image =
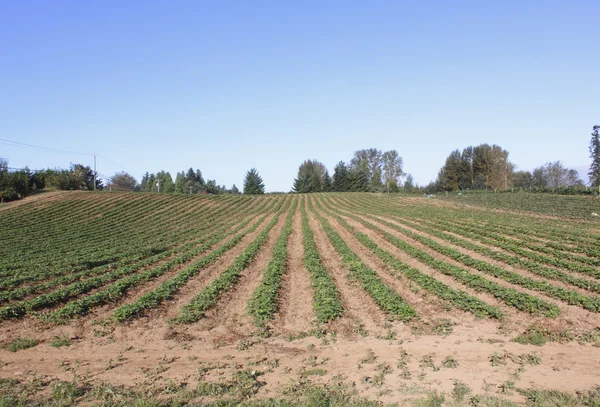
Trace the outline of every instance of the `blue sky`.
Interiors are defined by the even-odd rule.
[[[589,162],[588,145],[593,124],[600,124],[600,1],[508,1],[498,2],[468,1],[301,1],[25,1],[0,2],[0,138],[76,152],[101,154],[98,171],[110,175],[125,168],[139,180],[145,171],[179,171],[193,166],[221,184],[242,186],[245,171],[256,166],[270,191],[289,191],[299,164],[307,158],[319,159],[332,171],[336,162],[350,159],[354,150],[371,147],[398,150],[405,163],[404,169],[421,185],[434,179],[446,156],[454,149],[482,143],[498,144],[509,151],[511,160],[521,169],[531,169],[546,162],[560,160],[584,174]],[[36,151],[0,144],[0,156],[7,158],[11,167],[67,167],[71,161],[92,164],[91,156]]]

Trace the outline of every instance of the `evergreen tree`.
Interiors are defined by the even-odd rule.
[[[596,124],[593,128],[592,137],[590,143],[589,149],[590,153],[590,157],[592,161],[588,175],[589,175],[590,181],[591,186],[596,187],[600,187],[600,126]]]
[[[369,175],[368,170],[363,167],[360,167],[355,169],[354,168],[349,171],[349,177],[350,191],[355,192],[369,192]]]
[[[234,183],[230,191],[230,193],[235,195],[240,194],[240,192],[236,185]]]
[[[322,191],[324,192],[328,192],[332,191],[332,181],[330,176],[327,170],[326,170],[324,175],[323,178],[323,186]]]
[[[260,194],[264,194],[265,188],[262,177],[261,177],[256,169],[253,168],[247,172],[245,177],[244,184],[244,194],[249,194],[253,195]]]
[[[335,166],[334,171],[332,187],[334,191],[339,192],[345,192],[350,191],[350,179],[348,167],[344,161],[341,161]]]
[[[299,193],[303,193],[320,192],[324,190],[325,176],[327,170],[323,164],[316,160],[305,160],[300,166],[298,170],[298,175],[293,184],[293,191]]]

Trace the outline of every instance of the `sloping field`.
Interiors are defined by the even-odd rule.
[[[597,221],[553,219],[417,198],[403,198],[369,194],[326,194],[258,196],[202,196],[113,193],[64,193],[4,206],[0,212],[0,341],[5,346],[0,352],[0,391],[14,396],[42,399],[62,394],[69,402],[97,400],[128,403],[132,393],[159,400],[204,402],[274,398],[299,401],[318,386],[336,390],[335,397],[355,397],[388,403],[408,403],[443,396],[459,405],[494,405],[496,398],[522,404],[532,397],[531,389],[556,389],[572,393],[599,385],[600,351],[600,234]]]

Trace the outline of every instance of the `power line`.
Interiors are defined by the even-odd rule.
[[[62,154],[74,155],[87,156],[96,156],[119,168],[127,173],[132,174],[133,172],[128,170],[122,166],[111,160],[103,156],[96,154],[84,153],[46,147],[30,144],[18,142],[11,140],[0,138],[0,144],[34,150],[36,151],[51,152]]]
[[[10,146],[30,149],[40,151],[51,152],[63,154],[76,155],[81,155],[90,156],[94,154],[90,154],[65,150],[57,149],[46,147],[29,144],[14,141],[2,138],[0,138],[0,144],[8,145]]]
[[[103,156],[99,155],[96,156],[110,163],[124,171],[130,174],[132,173],[132,172],[122,166],[107,158]]]

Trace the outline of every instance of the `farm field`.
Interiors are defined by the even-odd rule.
[[[129,193],[60,192],[0,206],[0,393],[16,398],[129,405],[136,397],[174,403],[266,403],[269,398],[305,406],[314,397],[358,404],[443,405],[524,405],[548,397],[550,405],[587,405],[600,398],[600,221],[584,214],[598,211],[598,199],[547,196],[511,206],[508,193],[490,207],[465,196],[442,200],[357,193],[249,196],[235,195],[200,196]]]
[[[571,195],[556,195],[545,193],[537,193],[519,192],[511,193],[507,192],[501,193],[495,193],[472,191],[459,194],[455,192],[447,195],[441,194],[437,197],[444,201],[448,200],[456,204],[482,206],[493,209],[528,212],[532,214],[554,216],[577,219],[593,220],[600,221],[600,217],[592,214],[600,215],[600,197],[597,195],[593,196]]]

